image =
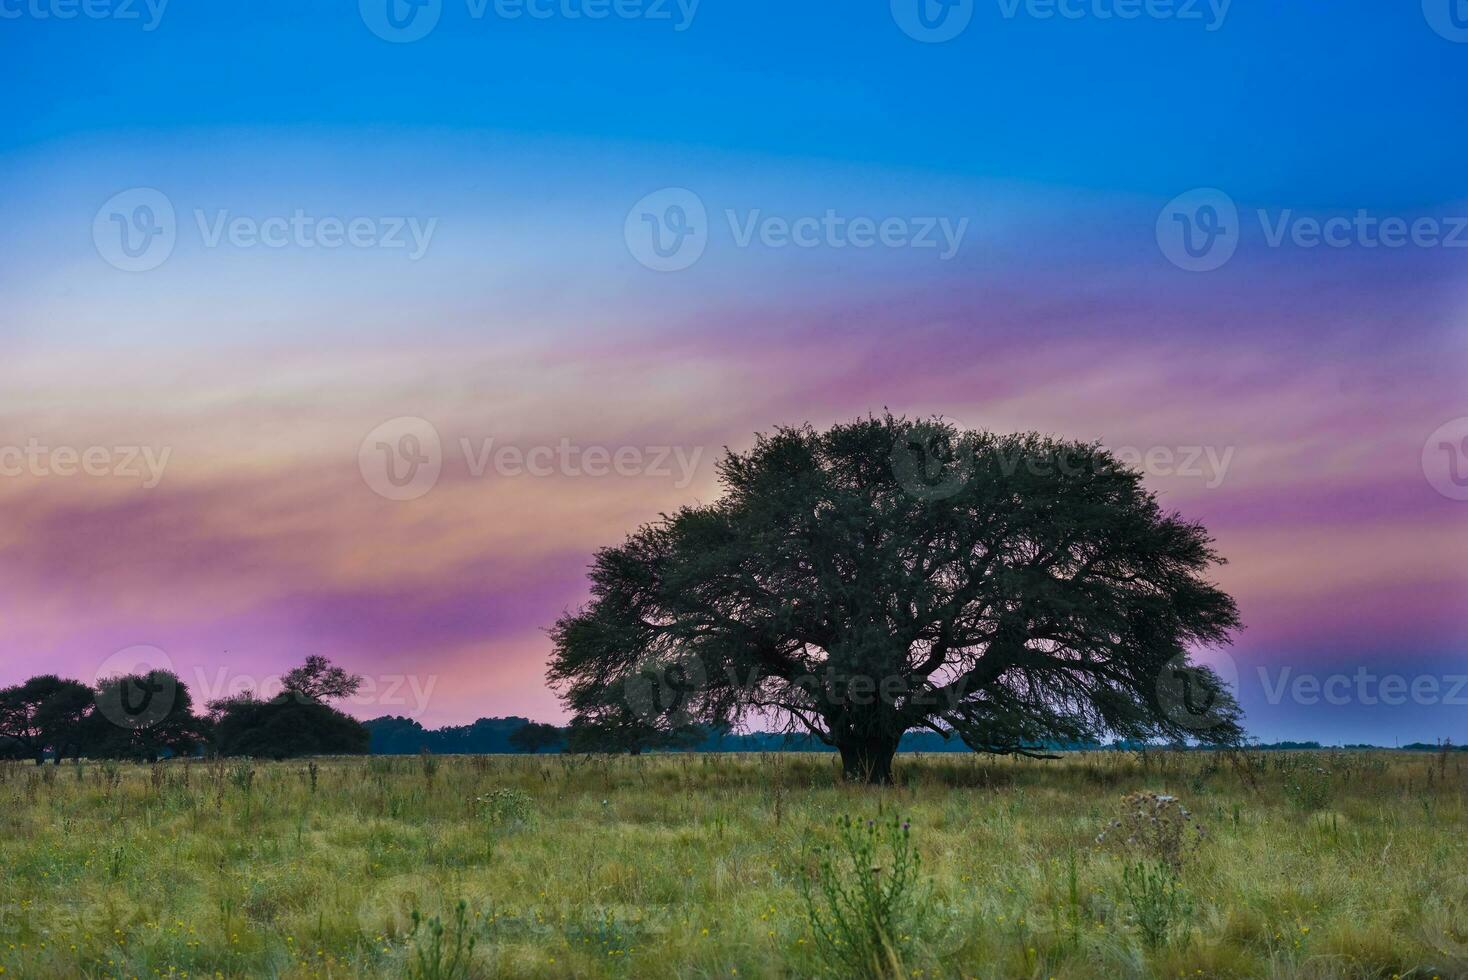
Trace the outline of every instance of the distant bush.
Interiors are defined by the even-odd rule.
[[[1310,813],[1323,809],[1331,800],[1334,794],[1330,772],[1324,768],[1316,766],[1308,766],[1299,768],[1288,774],[1285,783],[1285,792],[1292,805],[1302,813]]]
[[[216,751],[223,756],[243,756],[278,760],[313,755],[343,755],[366,754],[371,736],[360,722],[327,705],[290,694],[283,694],[267,702],[248,697],[237,698],[211,705],[216,715],[214,734]]]
[[[527,794],[516,789],[499,788],[476,800],[486,818],[491,824],[498,825],[528,822],[532,812],[532,798]]]

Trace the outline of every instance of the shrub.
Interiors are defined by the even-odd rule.
[[[838,844],[818,848],[817,873],[800,879],[801,892],[815,939],[817,952],[836,975],[875,978],[901,975],[903,956],[917,922],[918,908],[926,897],[927,887],[920,881],[920,855],[911,845],[909,823],[895,820],[881,824],[871,820],[860,823],[845,815],[838,824]]]
[[[1096,837],[1097,844],[1114,844],[1134,856],[1164,864],[1174,875],[1180,872],[1186,859],[1206,837],[1206,831],[1193,820],[1192,815],[1175,796],[1145,792],[1137,792],[1123,797],[1121,815]]]
[[[493,825],[500,825],[527,822],[531,815],[533,802],[531,797],[522,791],[506,788],[499,788],[479,798],[475,802],[483,809],[486,819]]]
[[[1192,906],[1172,869],[1160,862],[1138,861],[1127,865],[1123,871],[1123,888],[1133,920],[1146,946],[1150,949],[1158,949],[1165,945],[1173,929],[1192,914]]]
[[[1302,813],[1311,813],[1324,808],[1333,798],[1333,788],[1329,770],[1315,766],[1308,766],[1296,770],[1290,774],[1285,783],[1285,792],[1292,805]]]
[[[329,706],[284,693],[272,701],[263,701],[244,696],[210,704],[216,716],[215,732],[216,748],[220,755],[278,760],[316,755],[366,754],[371,735],[361,723]]]

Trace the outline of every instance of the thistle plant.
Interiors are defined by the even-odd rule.
[[[412,912],[413,925],[410,935],[414,943],[413,955],[408,964],[407,973],[410,980],[457,980],[468,977],[477,938],[469,934],[467,919],[467,903],[461,900],[456,907],[452,936],[438,915],[425,922],[417,909]]]
[[[1165,865],[1174,876],[1180,873],[1188,856],[1199,847],[1207,835],[1205,829],[1194,821],[1192,814],[1176,796],[1138,791],[1123,797],[1121,812],[1096,838],[1097,844],[1116,846],[1133,856]]]
[[[912,846],[908,821],[860,822],[843,815],[838,824],[838,843],[817,848],[817,872],[800,879],[800,889],[819,954],[835,976],[883,978],[903,975],[903,958],[918,920],[918,910],[929,890],[920,877],[921,857]]]
[[[1173,871],[1165,864],[1153,861],[1139,861],[1126,865],[1123,871],[1123,890],[1129,906],[1132,920],[1136,925],[1144,944],[1150,949],[1158,949],[1166,945],[1174,929],[1192,914],[1193,906]]]

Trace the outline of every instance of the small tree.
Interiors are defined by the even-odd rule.
[[[561,728],[548,724],[531,722],[515,730],[509,737],[509,742],[517,751],[535,754],[542,749],[551,748],[562,743],[565,739],[565,734]]]
[[[329,659],[318,655],[307,656],[303,665],[288,672],[283,679],[284,690],[304,699],[321,703],[334,700],[344,700],[355,695],[363,683],[363,678],[332,664]]]
[[[362,723],[325,702],[354,696],[364,679],[332,664],[327,658],[314,655],[285,675],[282,693],[267,702],[249,693],[209,704],[215,748],[222,755],[280,759],[312,755],[368,753],[371,734]]]
[[[93,690],[82,682],[51,675],[41,675],[14,686],[0,690],[0,733],[11,746],[42,765],[47,750],[54,751],[57,764],[67,754],[79,755],[86,741],[88,720],[94,706]]]
[[[97,710],[92,717],[89,751],[99,757],[156,761],[166,752],[175,755],[190,755],[207,739],[208,727],[206,720],[195,715],[191,693],[179,678],[170,671],[155,670],[149,672],[102,679],[97,688]]]
[[[211,703],[210,707],[215,750],[223,756],[281,759],[315,755],[367,754],[370,744],[370,733],[359,721],[327,705],[283,692],[269,702],[245,695]]]

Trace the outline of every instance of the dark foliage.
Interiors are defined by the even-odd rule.
[[[565,741],[566,735],[565,731],[553,725],[532,722],[525,725],[511,733],[509,740],[512,747],[519,751],[533,754],[559,745]]]
[[[958,739],[978,752],[1035,754],[1045,742],[1084,742],[1107,737],[1235,742],[1242,737],[1237,703],[1214,673],[1188,663],[1190,649],[1225,643],[1239,622],[1233,600],[1203,577],[1220,559],[1203,527],[1162,510],[1136,474],[1100,447],[1042,437],[963,432],[942,421],[913,422],[887,414],[818,432],[807,426],[758,437],[753,450],[728,453],[719,466],[726,495],[714,504],[683,508],[595,555],[590,605],[556,622],[550,680],[585,724],[619,730],[627,714],[661,732],[766,719],[812,734],[840,752],[849,777],[889,782],[892,758],[904,733],[922,728]]]
[[[361,722],[325,704],[288,693],[283,693],[268,702],[245,696],[212,703],[214,748],[222,756],[243,756],[278,760],[305,756],[367,754],[371,735]]]
[[[0,689],[0,736],[6,740],[6,751],[16,757],[34,759],[39,765],[50,751],[58,762],[67,755],[79,755],[85,747],[89,717],[94,703],[93,689],[79,681],[65,679],[52,675],[41,675],[11,687]]]
[[[531,723],[528,719],[516,716],[504,718],[482,718],[469,725],[426,729],[416,720],[400,716],[384,716],[364,723],[371,735],[371,750],[372,754],[401,755],[416,754],[425,749],[434,754],[498,754],[518,751],[510,742],[511,734]]]
[[[167,671],[152,671],[144,674],[135,674],[103,679],[97,687],[96,709],[91,716],[87,741],[87,754],[99,758],[121,758],[153,762],[163,757],[194,754],[209,736],[209,726],[205,720],[195,715],[192,696],[187,687],[175,674]]]

